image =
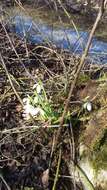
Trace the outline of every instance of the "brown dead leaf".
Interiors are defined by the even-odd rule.
[[[90,80],[86,85],[84,89],[80,90],[79,94],[78,92],[79,98],[81,100],[82,100],[86,98],[87,96],[88,98],[88,100],[92,100],[97,94],[97,91],[99,84],[97,81]]]

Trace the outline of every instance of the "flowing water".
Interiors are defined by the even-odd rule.
[[[9,10],[8,14],[10,15],[10,23],[12,23],[13,24],[9,27],[11,31],[17,33],[20,37],[24,38],[24,37],[30,42],[36,44],[45,43],[51,43],[55,45],[55,46],[59,48],[66,49],[72,52],[72,53],[81,55],[83,52],[87,42],[89,35],[89,31],[92,25],[92,24],[85,22],[85,19],[81,16],[74,15],[73,17],[71,14],[71,20],[70,20],[64,16],[62,17],[52,11],[44,11],[31,8],[25,7],[25,9],[14,7],[14,9]],[[101,39],[101,30],[99,26],[98,31],[96,34],[97,37],[93,37],[92,43],[89,52],[88,56],[91,61],[97,63],[107,63],[107,43],[103,38],[107,39],[106,38],[106,31],[107,31],[105,26],[103,26],[103,34]]]

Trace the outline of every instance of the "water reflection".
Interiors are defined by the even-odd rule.
[[[82,54],[87,42],[89,34],[88,33],[88,32],[83,31],[79,31],[78,33],[74,30],[73,29],[69,29],[62,27],[58,27],[56,28],[44,23],[41,23],[37,20],[33,21],[32,18],[24,15],[19,15],[13,16],[11,20],[12,24],[11,27],[11,31],[13,31],[19,35],[20,37],[25,38],[30,42],[36,44],[44,43],[49,42],[55,45],[59,48],[67,49],[72,52],[80,55]],[[93,62],[102,63],[107,63],[107,43],[99,40],[98,39],[94,37],[89,51],[89,57],[95,61]]]

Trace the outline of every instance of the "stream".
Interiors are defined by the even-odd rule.
[[[78,31],[72,27],[63,25],[60,24],[56,26],[51,22],[53,22],[52,20],[48,23],[42,19],[41,20],[38,16],[34,18],[34,17],[28,15],[23,12],[19,11],[15,11],[13,15],[11,13],[10,22],[10,31],[15,33],[22,38],[27,40],[29,42],[35,44],[44,44],[49,43],[54,45],[58,48],[65,49],[63,50],[68,50],[74,54],[82,55],[80,54],[82,54],[84,50],[89,36],[89,32],[81,30],[81,28],[80,27]],[[93,38],[89,51],[88,55],[88,59],[93,63],[103,64],[107,63],[107,42],[96,37],[93,37]]]

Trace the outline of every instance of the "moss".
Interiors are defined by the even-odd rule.
[[[92,160],[92,162],[94,169],[98,171],[98,170],[107,168],[107,142],[106,145],[103,146],[100,150],[101,151],[96,151],[94,154],[94,156]]]
[[[89,75],[83,73],[82,75],[81,73],[78,79],[78,83],[77,81],[78,86],[81,85],[82,85],[89,81],[90,79]]]
[[[107,169],[107,129],[106,129],[102,138],[97,142],[96,143],[93,148],[93,154],[90,154],[94,156],[90,156],[91,158],[92,164],[95,170],[97,171],[101,169]]]

